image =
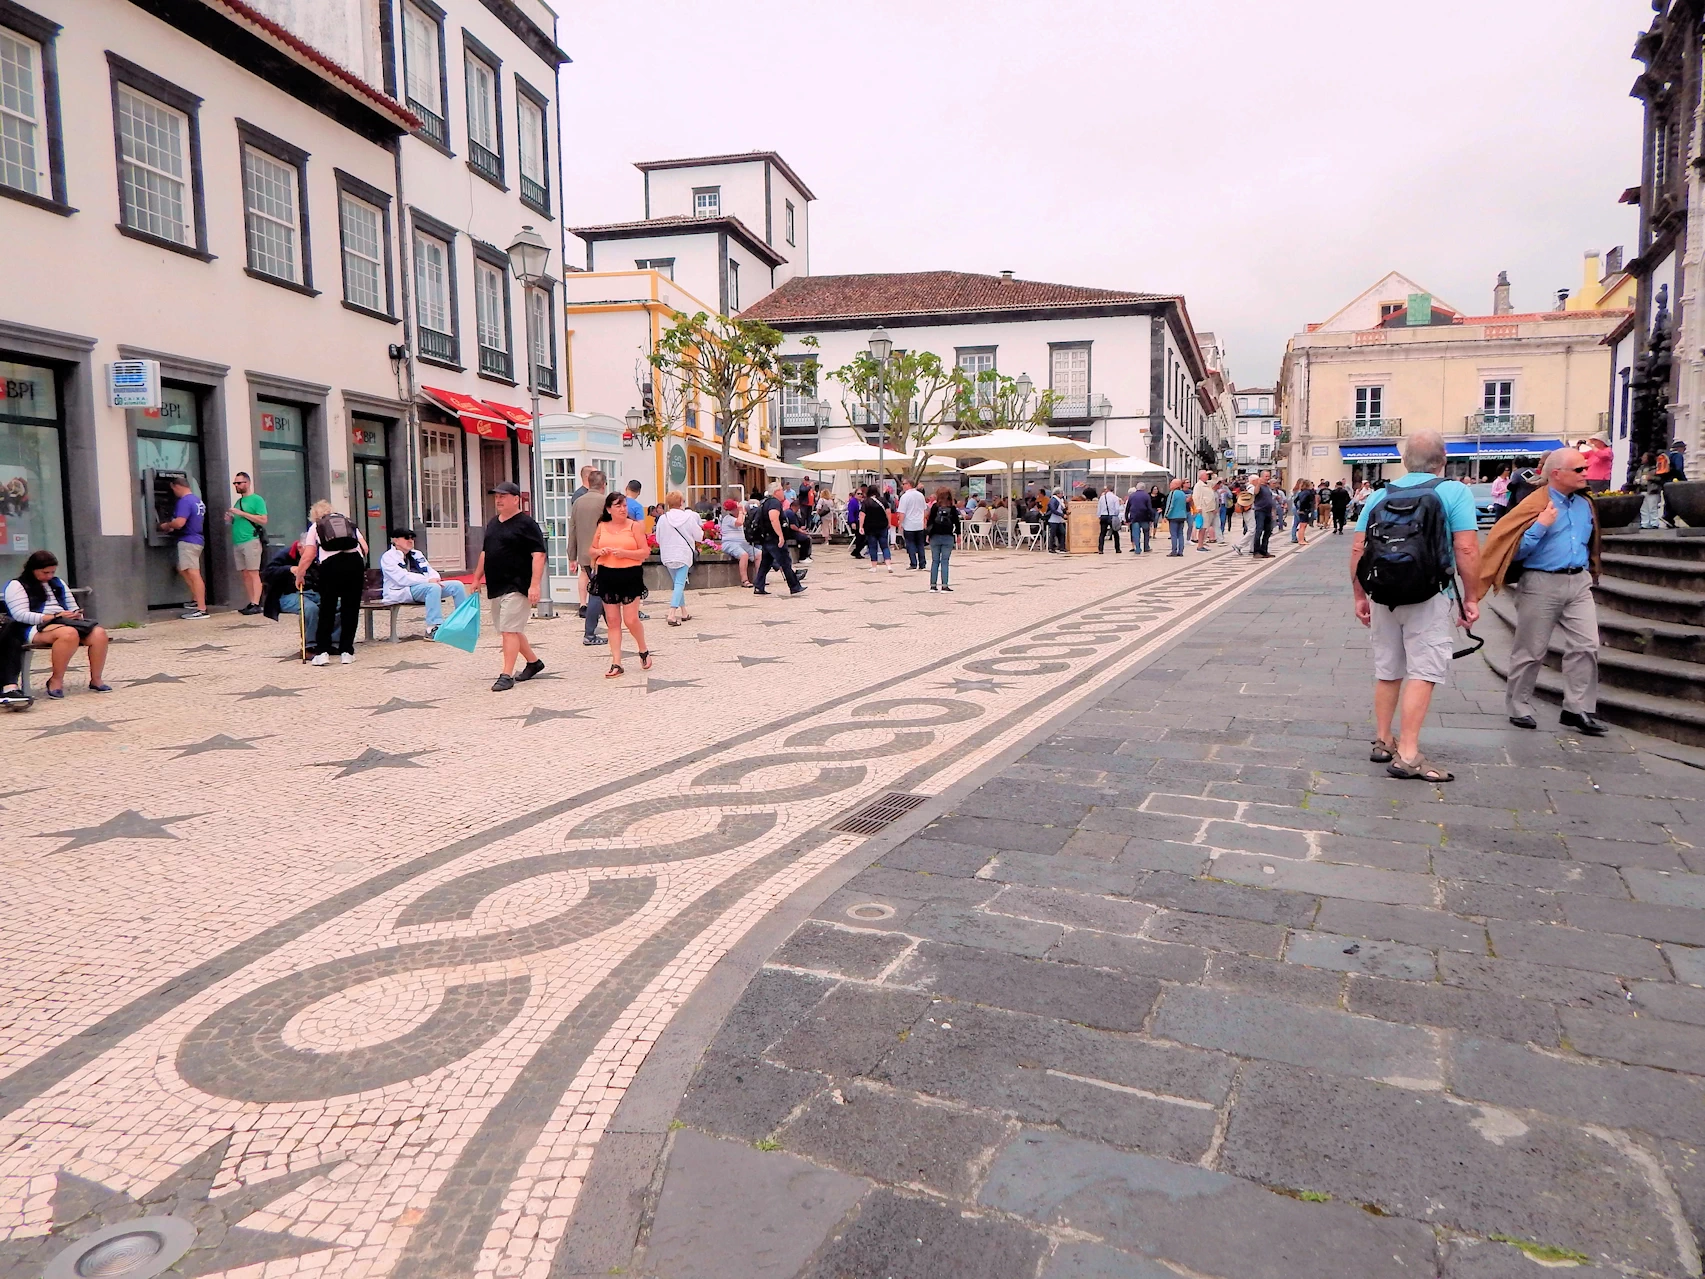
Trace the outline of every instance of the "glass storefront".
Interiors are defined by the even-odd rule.
[[[62,466],[60,407],[56,374],[51,368],[0,361],[0,466],[0,578],[15,578],[30,552],[46,547],[59,557],[62,576],[72,582],[65,510],[65,490]]]
[[[190,603],[188,591],[176,568],[176,538],[158,527],[161,522],[171,518],[174,504],[167,477],[178,473],[187,477],[194,494],[205,499],[198,395],[192,388],[163,384],[159,408],[126,410],[127,418],[136,438],[136,472],[144,481],[142,517],[146,524],[138,531],[144,542],[145,602],[150,609],[181,606]],[[204,556],[203,573],[211,569],[211,558]]]
[[[388,545],[390,524],[388,442],[388,424],[380,419],[351,415],[351,439],[354,474],[353,496],[356,507],[355,518],[366,536],[374,563]]]
[[[284,547],[298,539],[306,529],[309,504],[304,411],[298,406],[258,398],[255,404],[258,432],[255,479],[258,493],[268,504],[268,539]]]

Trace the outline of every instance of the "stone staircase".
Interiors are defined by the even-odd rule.
[[[1599,716],[1610,723],[1692,746],[1705,746],[1705,528],[1607,533],[1602,538],[1602,580],[1595,589],[1601,637]],[[1498,675],[1507,678],[1515,621],[1515,599],[1505,592],[1482,601],[1486,661]],[[1554,642],[1538,681],[1539,693],[1554,701],[1561,698],[1560,649]]]

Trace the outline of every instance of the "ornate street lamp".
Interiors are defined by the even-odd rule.
[[[877,410],[878,446],[878,495],[880,500],[883,492],[882,483],[884,476],[883,451],[885,442],[886,424],[882,419],[885,414],[885,367],[892,353],[893,343],[885,328],[879,326],[871,335],[868,341],[868,350],[878,364],[878,406]]]
[[[532,468],[533,515],[540,520],[547,542],[547,552],[538,608],[540,618],[554,618],[554,604],[551,598],[549,549],[552,535],[550,522],[544,519],[544,474],[540,420],[539,372],[536,361],[540,335],[534,334],[532,307],[528,304],[525,290],[546,285],[551,248],[530,225],[525,225],[508,248],[511,272],[524,289],[523,302],[527,317],[527,335],[529,379],[531,395],[532,441],[531,449]]]

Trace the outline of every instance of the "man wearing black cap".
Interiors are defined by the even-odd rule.
[[[459,581],[445,581],[417,549],[414,530],[394,527],[390,532],[390,548],[381,557],[379,563],[383,581],[381,604],[417,602],[425,605],[426,638],[430,639],[440,624],[444,615],[443,600],[448,597],[452,611],[466,599],[468,589]]]
[[[485,586],[495,628],[500,632],[503,651],[503,671],[493,685],[493,691],[508,691],[518,681],[530,680],[545,668],[525,636],[526,623],[539,600],[546,561],[546,542],[541,528],[531,516],[520,511],[520,490],[514,483],[505,481],[491,489],[497,514],[485,527],[482,550],[474,571],[473,587]],[[514,670],[518,655],[527,661],[519,675]]]

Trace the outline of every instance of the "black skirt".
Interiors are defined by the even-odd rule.
[[[596,570],[591,590],[605,603],[624,605],[644,599],[649,594],[643,579],[643,566],[636,565],[628,567],[601,567]]]

